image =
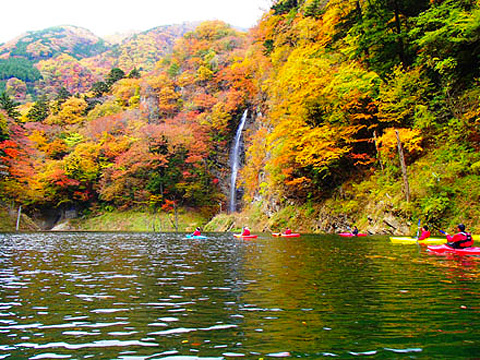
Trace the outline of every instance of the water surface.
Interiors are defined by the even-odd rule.
[[[391,244],[386,237],[346,239],[335,236],[307,235],[292,239],[273,238],[266,234],[249,241],[235,239],[229,234],[209,234],[209,240],[184,240],[184,234],[164,233],[0,233],[0,359],[165,359],[186,360],[201,359],[350,358],[430,359],[435,358],[476,358],[480,357],[479,257],[435,256],[416,246]]]

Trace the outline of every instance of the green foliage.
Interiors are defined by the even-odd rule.
[[[176,231],[175,227],[170,214],[162,213],[154,213],[148,212],[141,208],[127,211],[122,211],[112,208],[111,211],[97,215],[94,214],[85,218],[80,221],[71,219],[70,224],[75,230],[82,231],[132,231],[165,232]],[[192,232],[198,226],[202,227],[209,220],[199,212],[186,211],[185,209],[179,209],[178,214],[178,231]]]
[[[16,78],[26,82],[33,82],[41,79],[42,78],[41,74],[38,69],[34,67],[33,62],[24,58],[9,58],[7,59],[0,59],[0,80],[4,80],[12,78]]]
[[[48,100],[45,94],[37,100],[27,114],[26,117],[32,121],[39,122],[44,120],[48,117],[50,113],[50,109],[48,101]]]
[[[93,93],[96,98],[97,96],[97,98],[102,96],[110,90],[108,84],[102,81],[97,81],[99,82],[96,82],[92,85],[91,90]]]
[[[410,36],[414,39],[416,46],[421,50],[417,62],[421,64],[425,64],[431,69],[439,74],[447,84],[453,82],[467,79],[472,80],[472,75],[477,77],[480,73],[478,67],[472,67],[471,65],[480,61],[480,40],[478,36],[480,29],[480,10],[477,3],[469,0],[463,1],[448,0],[440,2],[435,2],[429,9],[418,16],[415,26],[410,32]]]
[[[6,140],[10,137],[9,136],[8,119],[5,113],[6,112],[0,111],[0,141]]]
[[[279,0],[271,7],[274,11],[275,15],[280,15],[285,14],[296,8],[298,5],[298,0]]]
[[[6,111],[8,115],[10,118],[18,120],[21,114],[18,110],[18,108],[20,104],[17,102],[13,100],[4,92],[0,93],[0,108]]]
[[[118,68],[113,68],[106,77],[105,82],[109,88],[116,82],[125,77],[125,72],[122,70]]]
[[[142,76],[141,75],[140,71],[136,68],[132,69],[129,73],[127,77],[131,79],[138,79]]]

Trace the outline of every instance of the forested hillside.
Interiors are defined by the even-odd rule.
[[[140,71],[149,71],[153,69],[156,62],[171,51],[175,39],[194,29],[197,24],[191,23],[186,23],[179,25],[160,26],[141,33],[130,35],[115,43],[109,43],[98,37],[88,30],[74,26],[62,26],[49,28],[41,31],[32,31],[18,37],[7,43],[0,46],[0,88],[19,101],[31,101],[42,94],[50,96],[63,87],[72,94],[83,93],[88,91],[94,83],[102,80],[112,68],[121,68],[128,73],[135,68]]]
[[[251,118],[244,134],[246,153],[240,179],[243,189],[243,209],[268,222],[267,227],[277,227],[296,221],[306,231],[331,230],[340,217],[346,225],[354,221],[368,229],[381,229],[385,219],[398,218],[407,223],[417,219],[443,227],[462,221],[475,229],[480,221],[480,85],[480,1],[457,1],[362,1],[278,0],[253,29],[245,33],[220,22],[206,22],[185,33],[165,31],[165,38],[137,36],[120,47],[79,59],[64,49],[53,59],[43,59],[30,68],[33,92],[21,98],[9,84],[26,80],[10,77],[0,99],[1,161],[5,169],[1,182],[2,196],[24,206],[29,212],[48,209],[72,209],[87,216],[105,210],[143,208],[147,211],[172,211],[179,207],[192,207],[213,215],[227,206],[230,144],[244,109],[249,109]],[[399,139],[407,168],[402,172],[398,148]],[[312,221],[299,223],[299,217]],[[18,66],[29,67],[20,60]]]

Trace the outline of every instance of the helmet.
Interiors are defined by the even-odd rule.
[[[465,232],[465,225],[463,224],[459,224],[458,227],[459,230],[463,232],[464,230]]]

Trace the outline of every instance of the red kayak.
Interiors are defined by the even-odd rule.
[[[257,235],[246,235],[242,236],[241,234],[234,234],[233,236],[236,238],[248,239],[252,239],[257,238]]]
[[[471,247],[460,249],[455,249],[445,244],[441,244],[443,245],[431,245],[427,247],[428,250],[432,252],[439,253],[452,253],[462,255],[480,255],[480,247]]]
[[[356,237],[368,236],[368,234],[363,233],[359,233],[356,235],[355,235],[351,233],[340,233],[337,235],[344,237],[353,237],[358,236]]]
[[[286,238],[293,237],[300,237],[300,234],[298,233],[285,234],[283,233],[272,233],[272,236],[275,237],[288,237]]]

